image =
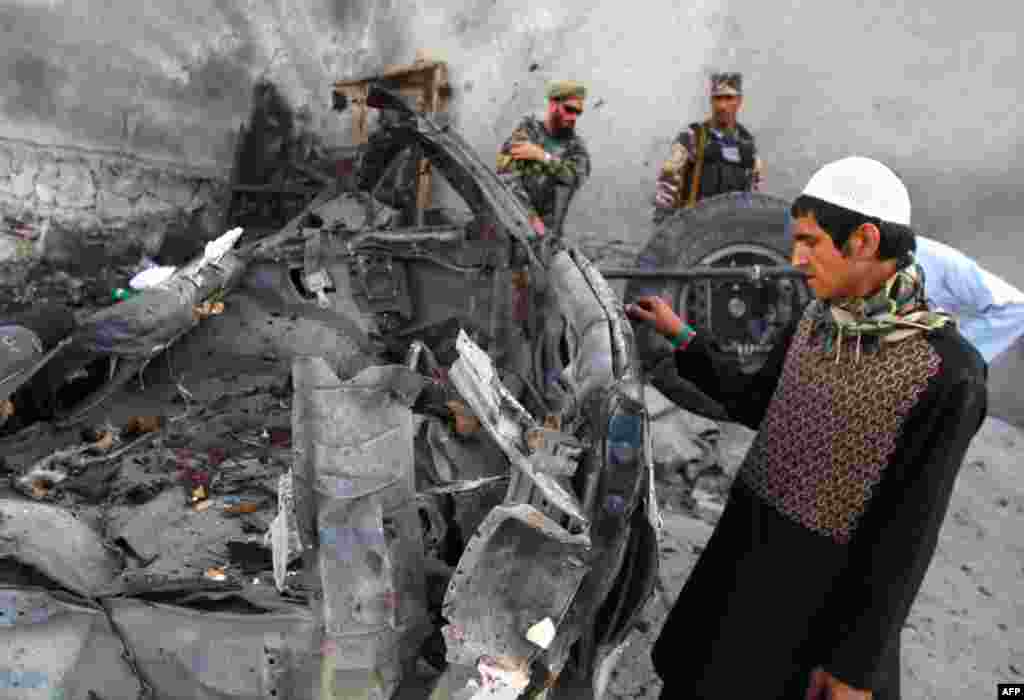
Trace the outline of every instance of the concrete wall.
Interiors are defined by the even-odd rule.
[[[254,79],[271,80],[294,106],[308,105],[329,141],[345,142],[345,120],[329,113],[329,80],[411,60],[419,48],[450,60],[457,124],[480,150],[490,154],[522,114],[543,108],[542,88],[549,78],[572,76],[587,82],[593,95],[581,124],[594,156],[595,174],[574,212],[575,228],[644,239],[654,168],[680,126],[704,113],[705,78],[714,67],[745,71],[749,90],[743,119],[758,134],[768,166],[766,188],[791,197],[820,163],[854,151],[879,157],[903,173],[914,193],[916,222],[938,238],[953,239],[982,258],[988,242],[999,249],[1017,227],[1021,142],[1018,34],[997,0],[964,4],[859,2],[842,6],[791,0],[785,12],[752,0],[707,0],[682,7],[669,0],[633,4],[574,0],[558,3],[489,0],[346,2],[335,0],[197,0],[191,3],[157,0],[141,5],[123,0],[9,0],[0,11],[0,32],[5,48],[6,89],[0,92],[0,136],[39,143],[113,150],[222,172],[230,163],[234,130],[248,113]]]
[[[1003,1],[983,0],[965,4],[864,1],[843,4],[790,0],[784,6],[752,0],[701,0],[681,6],[671,0],[629,3],[570,0],[550,4],[513,0],[353,0],[154,0],[141,4],[118,0],[8,0],[0,11],[0,38],[5,48],[6,89],[0,92],[0,136],[38,143],[111,150],[223,173],[230,163],[233,131],[248,113],[253,80],[269,79],[296,106],[307,105],[329,144],[346,142],[346,120],[328,112],[330,80],[412,60],[417,49],[427,49],[450,62],[456,125],[488,158],[523,113],[543,109],[542,87],[551,78],[574,77],[591,86],[588,111],[579,124],[594,157],[595,175],[574,206],[569,230],[640,242],[649,235],[649,203],[655,168],[679,127],[705,113],[705,78],[714,68],[744,71],[748,96],[742,120],[757,134],[767,166],[766,190],[790,198],[821,163],[853,152],[879,157],[903,175],[911,190],[919,230],[958,246],[1013,283],[1024,287],[1024,272],[1018,263],[1022,140],[1019,32]]]
[[[125,0],[9,0],[0,6],[0,43],[4,46],[0,77],[0,262],[17,265],[42,255],[61,261],[74,256],[76,234],[102,240],[111,252],[134,247],[152,253],[168,235],[207,238],[218,232],[217,199],[232,162],[238,126],[252,114],[254,83],[266,80],[295,109],[306,106],[329,144],[345,142],[345,123],[330,113],[329,80],[389,62],[403,49],[395,40],[367,44],[369,36],[396,36],[395,20],[385,3],[239,2],[227,0],[129,2]]]

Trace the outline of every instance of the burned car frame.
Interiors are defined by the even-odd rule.
[[[258,464],[237,466],[277,495],[277,516],[260,536],[271,551],[272,584],[251,584],[235,576],[198,577],[203,541],[174,536],[174,552],[162,543],[169,527],[209,538],[219,528],[245,534],[213,508],[186,507],[169,490],[107,514],[104,538],[79,521],[72,526],[91,554],[89,575],[58,565],[63,555],[8,516],[0,519],[5,560],[44,575],[4,578],[15,607],[13,632],[43,639],[81,617],[75,649],[88,649],[107,670],[116,697],[391,698],[408,691],[425,646],[444,641],[420,698],[601,698],[615,662],[656,585],[659,523],[651,457],[651,432],[633,333],[620,302],[598,270],[578,250],[535,236],[525,209],[455,131],[410,110],[396,94],[372,87],[367,103],[395,117],[369,141],[354,192],[330,186],[280,232],[199,258],[162,286],[108,309],[79,329],[68,347],[87,356],[128,354],[135,373],[194,326],[193,305],[239,289],[326,324],[344,338],[357,361],[341,363],[308,351],[292,358],[292,463],[279,475]],[[409,150],[430,162],[470,208],[467,222],[425,217],[430,226],[401,226],[395,209],[373,196],[390,167]],[[105,696],[93,671],[66,655],[52,661],[49,685],[71,697]],[[57,519],[55,506],[9,499],[5,509],[40,509],[42,521]],[[0,664],[27,673],[39,671],[9,648]],[[227,612],[210,601],[249,600],[250,613]],[[125,550],[144,563],[130,573],[121,567]],[[176,319],[155,334],[145,318]],[[134,326],[112,323],[121,313],[143,321]],[[213,484],[242,484],[243,478],[228,473]],[[25,617],[21,609],[61,611]],[[111,342],[110,327],[128,334]]]

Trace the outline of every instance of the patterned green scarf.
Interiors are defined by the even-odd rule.
[[[836,347],[836,363],[840,358],[844,338],[856,337],[856,353],[859,360],[862,336],[867,336],[869,344],[877,349],[881,343],[894,343],[920,333],[940,328],[955,320],[950,314],[929,307],[926,300],[924,270],[912,260],[910,264],[897,271],[876,294],[869,297],[837,299],[825,304],[827,311],[819,322],[819,326],[826,334],[825,352],[829,353]]]

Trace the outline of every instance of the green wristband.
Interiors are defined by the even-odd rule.
[[[678,334],[674,337],[670,339],[670,343],[673,349],[674,350],[685,349],[696,335],[695,330],[686,324],[683,324]]]

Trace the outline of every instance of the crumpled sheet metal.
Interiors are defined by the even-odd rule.
[[[284,592],[287,588],[287,567],[295,559],[302,556],[303,543],[299,532],[295,508],[293,472],[289,472],[280,476],[278,484],[278,496],[279,510],[265,536],[264,544],[271,547],[275,584],[278,590]]]
[[[462,438],[456,435],[448,423],[437,418],[429,418],[424,422],[425,441],[430,450],[435,472],[440,484],[506,475],[509,467],[503,453],[490,439]]]
[[[593,392],[607,386],[614,381],[615,375],[609,319],[605,310],[593,291],[591,285],[577,264],[567,251],[561,251],[552,260],[549,278],[550,290],[562,313],[568,320],[576,336],[576,352],[563,373],[577,389],[577,401],[584,404]]]
[[[138,556],[149,563],[143,571],[147,578],[166,581],[195,579],[202,576],[206,568],[223,565],[228,556],[226,542],[233,540],[246,540],[243,519],[226,515],[218,497],[206,510],[198,512],[188,505],[185,491],[179,487],[171,487],[141,506],[115,506],[109,512],[108,537],[113,541],[123,539]]]
[[[530,504],[500,505],[493,509],[467,545],[449,585],[444,604],[444,616],[451,623],[442,629],[448,647],[447,660],[454,664],[474,665],[482,655],[529,660],[541,649],[527,639],[527,630],[548,617],[558,627],[590,567],[588,563],[589,538],[582,535],[571,535]]]
[[[519,474],[526,478],[541,491],[543,497],[576,521],[585,529],[588,523],[578,498],[559,483],[554,477],[539,470],[530,458],[525,443],[525,431],[540,427],[530,414],[521,406],[502,384],[490,359],[461,329],[457,341],[458,358],[449,371],[449,376],[459,393],[467,402],[487,431],[507,455]]]
[[[80,324],[74,335],[74,346],[92,353],[139,359],[149,358],[164,350],[197,324],[193,316],[193,307],[219,288],[229,289],[235,285],[244,271],[245,265],[235,254],[227,253],[218,264],[201,264],[201,257],[189,263],[165,283],[92,314]]]
[[[0,557],[8,557],[35,568],[64,587],[88,598],[110,589],[122,568],[122,559],[104,543],[98,533],[65,509],[42,503],[10,499],[0,499]]]
[[[292,698],[318,698],[320,649],[315,618],[307,608],[294,606],[287,612],[262,613],[257,615],[203,612],[186,608],[121,598],[109,601],[111,617],[130,647],[141,673],[156,690],[159,698],[190,700],[284,700]],[[101,697],[135,697],[127,695],[104,694],[101,690]]]
[[[307,565],[316,569],[323,592],[318,614],[323,619],[326,649],[323,660],[321,691],[331,697],[390,697],[429,631],[421,531],[415,502],[412,405],[423,384],[416,374],[402,366],[370,367],[348,382],[341,382],[321,358],[297,358],[294,364],[293,442],[296,452],[296,474],[305,475],[307,498],[296,503],[302,521],[315,521],[318,546],[315,558],[307,558]]]
[[[131,668],[122,658],[124,646],[111,627],[104,611],[90,603],[62,597],[46,590],[35,588],[0,587],[0,700],[52,700],[59,697],[68,700],[84,700],[91,689],[104,698],[136,698],[141,687]],[[179,695],[183,698],[196,696]]]
[[[589,286],[593,295],[608,319],[614,374],[617,379],[637,378],[639,365],[636,361],[636,349],[632,326],[627,318],[620,298],[605,278],[600,274],[595,266],[577,249],[570,249],[570,254]]]

